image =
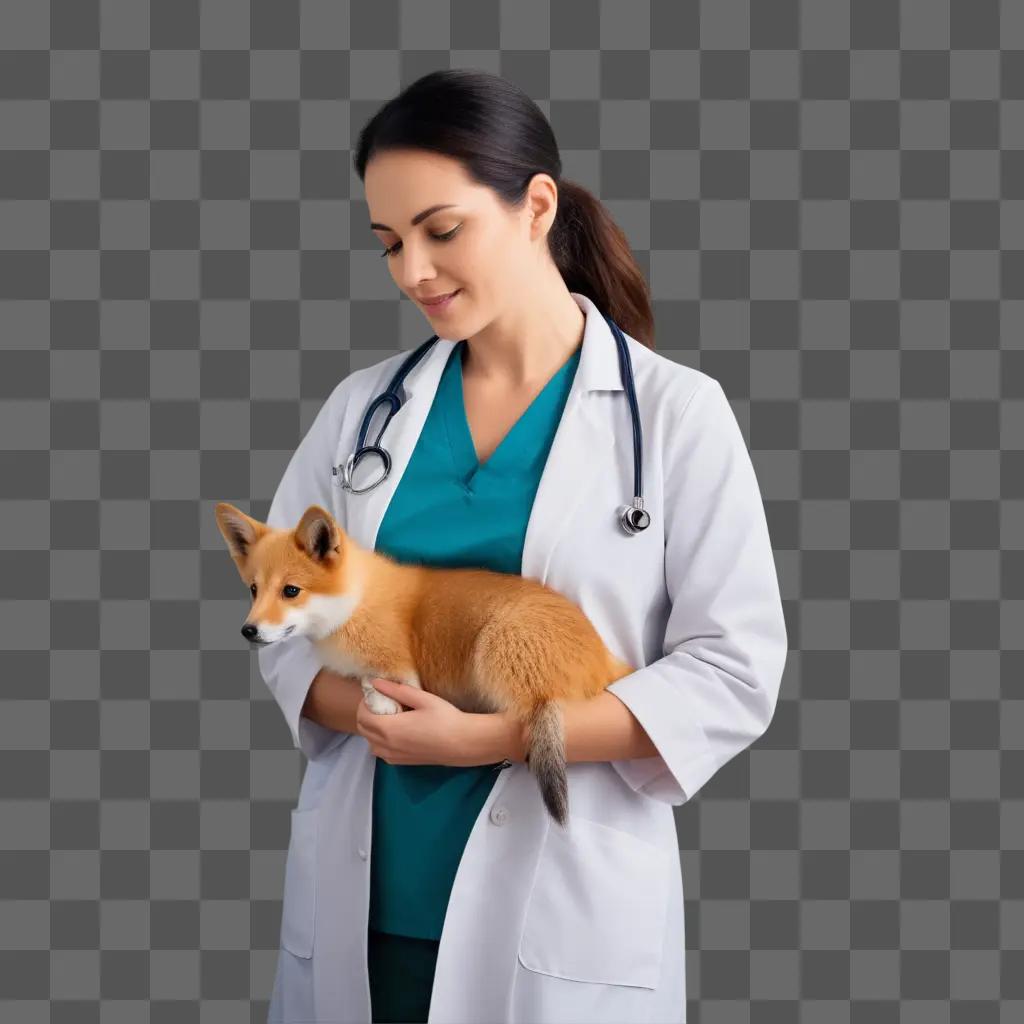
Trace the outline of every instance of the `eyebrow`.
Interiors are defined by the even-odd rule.
[[[411,226],[415,226],[432,214],[440,210],[458,205],[456,204],[437,204],[422,211],[414,216],[411,222]],[[394,230],[386,225],[380,223],[370,222],[370,228],[394,232]]]

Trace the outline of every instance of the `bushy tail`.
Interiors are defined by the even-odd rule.
[[[568,811],[568,794],[562,713],[556,700],[544,700],[536,702],[526,718],[527,738],[526,762],[531,773],[536,779],[546,808],[557,823],[565,827]]]

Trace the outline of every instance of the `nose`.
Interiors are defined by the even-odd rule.
[[[432,279],[435,275],[426,249],[421,253],[419,247],[415,246],[410,247],[409,242],[403,242],[402,257],[401,283],[407,291],[414,291],[420,287],[424,281]]]
[[[242,635],[248,640],[252,641],[257,637],[259,632],[258,627],[252,624],[246,623],[241,629]]]

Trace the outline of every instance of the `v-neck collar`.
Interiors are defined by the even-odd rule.
[[[463,339],[452,348],[444,375],[443,384],[448,390],[445,396],[446,428],[455,469],[467,490],[472,491],[477,478],[482,474],[509,468],[513,465],[516,438],[522,430],[526,421],[535,415],[538,407],[579,355],[579,347],[566,359],[505,434],[497,446],[482,464],[478,459],[465,408],[462,369],[463,351],[466,343]]]

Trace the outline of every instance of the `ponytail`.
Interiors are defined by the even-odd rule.
[[[649,348],[654,349],[654,326],[648,284],[634,257],[627,237],[610,215],[604,204],[587,189],[578,183],[563,179],[558,184],[558,210],[549,238],[552,256],[569,290],[586,295],[626,333]]]

